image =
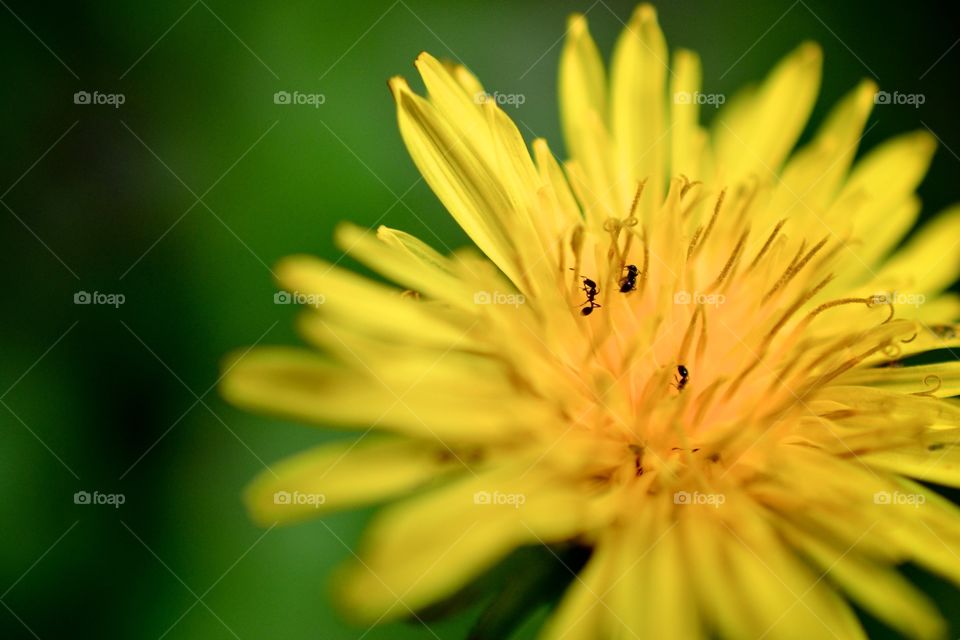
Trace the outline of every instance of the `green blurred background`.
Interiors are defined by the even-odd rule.
[[[444,2],[434,1],[238,3],[209,0],[141,4],[116,1],[52,4],[2,0],[0,22],[5,97],[0,170],[3,284],[0,431],[1,637],[270,638],[431,638],[434,634],[419,625],[396,624],[368,630],[343,623],[328,603],[329,573],[349,556],[369,510],[266,533],[247,521],[239,492],[265,465],[332,435],[234,410],[212,391],[223,354],[252,343],[295,343],[293,307],[276,305],[270,266],[287,253],[306,252],[337,259],[330,235],[338,219],[403,228],[444,249],[466,241],[418,176],[401,143],[385,81],[391,74],[413,75],[412,61],[420,49],[465,62],[493,92],[524,94],[524,105],[508,109],[527,137],[545,136],[560,150],[555,73],[567,13],[586,10],[596,39],[606,56],[634,4],[630,2]],[[704,62],[705,91],[730,94],[804,39],[818,40],[825,48],[825,81],[814,119],[862,77],[873,76],[885,90],[925,94],[925,105],[878,107],[863,145],[868,149],[892,134],[927,126],[942,142],[922,191],[927,215],[958,198],[960,129],[957,119],[960,28],[945,3],[803,2],[665,2],[657,5],[669,44],[699,50]],[[952,638],[960,633],[956,590],[926,576],[918,577],[946,610],[952,602]],[[124,294],[122,307],[74,305],[77,291]],[[76,491],[124,494],[122,507],[73,504]],[[438,638],[461,638],[475,611],[431,627]],[[124,94],[122,106],[74,104],[77,91]],[[325,95],[322,106],[274,104],[277,91]],[[530,637],[535,620],[519,633]]]

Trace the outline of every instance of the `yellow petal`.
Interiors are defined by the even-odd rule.
[[[809,187],[814,201],[821,206],[825,206],[836,193],[842,182],[847,176],[864,134],[865,125],[873,107],[873,99],[878,86],[871,80],[867,79],[862,81],[842,99],[832,110],[818,131],[814,144],[824,149],[832,150],[834,155],[815,185]]]
[[[887,291],[917,294],[931,294],[938,293],[956,282],[960,271],[960,206],[954,206],[937,215],[933,220],[925,224],[910,240],[907,245],[895,253],[887,262],[871,283]]]
[[[542,285],[551,281],[557,257],[556,236],[549,233],[550,227],[544,219],[539,193],[543,185],[522,136],[516,126],[500,107],[489,101],[483,107],[493,138],[493,159],[498,170],[502,186],[510,203],[513,214],[513,233],[528,291],[536,295],[545,289]]]
[[[553,207],[554,215],[554,222],[553,226],[555,237],[561,237],[564,231],[583,221],[579,207],[561,167],[544,139],[536,139],[533,144],[535,158],[541,181]]]
[[[746,618],[739,615],[741,608],[740,595],[728,579],[732,569],[725,546],[729,540],[724,528],[712,515],[697,509],[691,509],[678,520],[678,531],[682,537],[690,565],[696,569],[691,575],[693,590],[692,594],[696,599],[696,605],[724,638],[757,637],[763,632]]]
[[[666,78],[669,67],[666,42],[658,23],[655,9],[650,4],[641,4],[635,11],[628,25],[622,32],[614,49],[611,74],[611,120],[613,136],[618,150],[619,199],[624,209],[628,208],[638,181],[649,178],[639,210],[641,215],[649,219],[656,207],[662,202],[667,178],[665,170],[670,146],[666,122]]]
[[[744,512],[750,514],[729,529],[730,538],[726,545],[736,588],[751,598],[753,612],[761,634],[773,638],[834,637],[849,638],[862,638],[866,637],[851,609],[799,559],[788,545],[771,530],[758,514],[744,505]]]
[[[894,368],[855,369],[837,378],[837,384],[870,386],[900,393],[923,393],[937,397],[947,397],[960,395],[960,360],[945,363]]]
[[[774,224],[779,219],[790,216],[802,220],[808,235],[841,234],[849,231],[848,226],[854,221],[845,219],[831,219],[825,211],[836,195],[842,181],[846,176],[857,150],[866,120],[872,108],[876,85],[871,81],[864,81],[835,106],[811,143],[795,153],[786,164],[764,219],[764,224]],[[874,238],[872,224],[869,229],[864,229],[871,245]]]
[[[589,111],[583,126],[592,144],[585,145],[580,155],[564,164],[571,187],[581,205],[588,226],[596,233],[602,233],[604,223],[608,218],[625,216],[632,200],[632,193],[627,199],[622,196],[613,150],[614,146],[609,134],[597,115]]]
[[[884,451],[863,455],[862,459],[865,463],[920,480],[953,487],[960,487],[960,438],[958,429],[947,432],[931,432],[926,435],[923,442],[891,451]]]
[[[960,558],[955,551],[960,545],[960,508],[925,487],[906,478],[898,478],[901,495],[906,497],[908,503],[901,505],[879,505],[888,509],[899,506],[897,526],[891,526],[890,535],[904,550],[910,559],[930,571],[960,585]]]
[[[226,366],[221,392],[228,401],[252,411],[260,411],[322,425],[338,424],[350,427],[394,431],[421,438],[464,443],[522,437],[524,431],[548,420],[541,403],[517,398],[506,404],[500,401],[506,394],[506,383],[496,378],[475,379],[460,369],[454,371],[438,362],[433,367],[423,360],[398,364],[392,369],[379,368],[375,374],[370,371],[354,371],[327,362],[309,351],[287,348],[258,348]]]
[[[440,314],[432,313],[429,308],[401,295],[402,291],[396,290],[309,256],[294,256],[283,259],[277,266],[276,272],[281,283],[287,290],[307,301],[316,300],[315,309],[307,308],[318,313],[331,322],[346,324],[375,336],[422,346],[438,346],[448,348],[454,345],[463,345],[467,337],[467,329],[473,321],[463,320],[466,324],[459,326],[446,320]]]
[[[944,622],[933,604],[894,569],[876,563],[860,554],[856,547],[850,548],[841,543],[834,544],[795,528],[784,528],[785,533],[791,541],[810,556],[830,578],[871,614],[909,638],[930,639],[942,637],[944,630]]]
[[[569,156],[575,158],[580,158],[587,154],[586,149],[593,145],[592,137],[585,127],[589,112],[602,119],[606,117],[607,109],[605,73],[602,60],[589,31],[586,19],[583,15],[575,14],[569,18],[566,39],[560,59],[559,86],[560,108],[564,134]]]
[[[837,199],[838,206],[844,207],[851,201],[862,202],[866,210],[862,215],[865,223],[872,223],[871,210],[879,215],[892,202],[899,203],[914,191],[926,172],[935,150],[935,140],[927,131],[918,131],[893,138],[882,143],[857,162]]]
[[[929,329],[944,332],[945,337],[950,335],[950,327],[955,326],[956,319],[960,317],[960,295],[947,292],[928,298],[923,305],[916,309],[913,318]],[[954,329],[954,337],[951,341],[958,335]]]
[[[920,200],[914,196],[909,196],[900,203],[887,203],[882,209],[882,214],[878,215],[879,207],[869,209],[869,214],[856,221],[861,228],[853,232],[855,237],[853,241],[846,244],[842,250],[839,259],[843,267],[839,271],[837,280],[832,284],[831,291],[848,291],[854,286],[861,286],[872,280],[880,269],[880,265],[890,254],[914,225],[919,215],[921,207]],[[850,221],[852,223],[857,212],[852,209]]]
[[[943,308],[943,314],[940,319],[929,322],[922,320],[916,338],[908,343],[899,343],[897,346],[899,359],[900,358],[936,350],[955,349],[960,346],[960,325],[953,322],[942,322],[943,319],[960,317],[960,301],[954,296],[945,297],[939,296],[930,302],[926,302],[922,308],[924,312],[934,311],[934,313],[941,313],[936,308]],[[891,360],[888,356],[881,353],[875,358],[867,361],[868,364],[876,365]]]
[[[455,468],[465,468],[457,460],[456,454],[439,445],[404,439],[385,439],[372,437],[358,441],[353,439],[323,445],[274,464],[254,480],[245,492],[245,500],[253,518],[264,526],[278,521],[286,523],[320,516],[344,508],[361,506],[404,494]]]
[[[337,244],[352,256],[388,278],[419,293],[455,306],[471,314],[475,314],[477,310],[472,297],[476,290],[456,276],[451,259],[443,256],[415,237],[403,232],[382,226],[377,229],[376,236],[366,230],[345,223],[338,226],[335,235]]]
[[[875,416],[882,418],[896,418],[896,422],[913,418],[922,422],[925,426],[952,427],[960,427],[960,404],[954,401],[920,395],[908,395],[895,391],[873,387],[836,384],[828,386],[817,392],[807,404],[811,412],[823,414],[849,409],[854,410],[860,417]]]
[[[826,207],[836,194],[838,188],[848,172],[858,149],[865,125],[873,105],[873,99],[877,89],[876,84],[870,80],[864,80],[835,106],[819,129],[812,143],[798,152],[789,162],[784,172],[785,177],[791,173],[791,167],[802,165],[808,157],[815,157],[818,165],[809,173],[791,184],[792,188],[807,199],[813,208],[819,211]]]
[[[478,78],[468,70],[465,66],[448,61],[444,61],[444,66],[447,70],[466,92],[468,96],[476,97],[479,94],[484,94],[484,89]]]
[[[928,132],[922,131],[899,136],[883,143],[871,151],[855,165],[841,192],[824,216],[824,220],[838,232],[852,231],[853,240],[844,250],[844,269],[840,269],[838,286],[872,280],[879,270],[878,262],[887,256],[911,228],[919,211],[919,201],[913,193],[926,173],[935,150],[935,140]]]
[[[913,562],[960,584],[960,559],[954,550],[960,542],[960,509],[915,482],[820,452],[808,447],[791,447],[791,455],[778,463],[778,476],[786,493],[812,508],[785,510],[783,516],[795,522],[801,522],[817,536],[827,535],[836,538],[842,548],[854,547],[886,564]]]
[[[520,544],[556,543],[575,535],[589,520],[578,492],[559,486],[555,478],[532,472],[522,477],[523,470],[530,467],[528,459],[523,465],[511,465],[459,481],[401,503],[382,512],[368,529],[361,553],[362,561],[345,572],[340,595],[349,609],[364,619],[395,618],[451,594],[472,578],[495,563]]]
[[[605,637],[605,630],[613,626],[606,621],[615,619],[609,605],[603,599],[609,590],[611,581],[610,577],[620,561],[619,548],[609,541],[600,544],[595,548],[587,564],[567,589],[559,605],[547,621],[540,633],[542,640],[593,640],[599,637]]]
[[[522,137],[514,124],[493,100],[488,100],[484,94],[470,96],[444,66],[427,53],[421,53],[415,61],[427,87],[431,101],[438,113],[457,133],[467,155],[473,155],[476,160],[476,168],[482,172],[486,167],[495,183],[492,187],[502,192],[505,208],[498,213],[506,218],[501,222],[510,235],[517,258],[524,263],[517,267],[525,273],[529,294],[534,292],[546,267],[544,257],[554,250],[553,238],[547,238],[538,209],[539,178]],[[499,212],[495,209],[491,212],[495,215]]]
[[[785,541],[775,535],[769,524],[769,515],[762,513],[735,494],[727,492],[725,502],[717,507],[688,504],[679,521],[691,568],[690,577],[696,589],[699,605],[722,637],[741,638],[751,637],[790,638],[826,637],[856,638],[865,637],[850,609],[800,561]],[[750,601],[749,613],[744,614],[743,601]]]
[[[489,156],[491,149],[490,138],[480,106],[486,100],[484,95],[468,94],[464,87],[441,62],[426,52],[420,52],[415,61],[415,66],[423,79],[431,103],[436,109],[438,114],[456,131],[459,143],[480,156]]]
[[[622,629],[620,637],[645,637],[684,640],[682,639],[702,637],[700,618],[689,606],[689,599],[692,589],[687,571],[686,550],[681,543],[680,534],[675,521],[678,517],[670,494],[661,494],[643,505],[643,509],[620,536],[619,562],[607,588],[611,593],[611,626]]]
[[[699,126],[699,102],[696,97],[701,87],[701,69],[699,57],[693,52],[686,50],[678,50],[674,56],[674,72],[671,79],[670,102],[671,124],[670,130],[671,142],[670,176],[675,177],[683,174],[693,180],[704,178],[701,157],[705,150],[705,134]]]
[[[487,161],[477,156],[468,139],[463,138],[432,104],[412,93],[403,78],[393,78],[390,83],[398,108],[398,119],[401,133],[410,154],[425,180],[458,223],[484,253],[519,286],[522,282],[515,260],[515,250],[509,239],[509,229],[505,219],[509,217],[509,203]]]
[[[753,175],[766,179],[773,179],[803,130],[814,104],[820,84],[822,55],[818,46],[812,43],[804,43],[780,62],[757,90],[736,98],[718,113],[714,126],[717,160],[724,183],[731,184]]]

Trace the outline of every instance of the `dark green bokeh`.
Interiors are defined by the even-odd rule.
[[[238,499],[242,487],[268,463],[330,437],[316,430],[245,414],[225,405],[211,389],[223,354],[251,343],[295,343],[292,308],[274,305],[270,265],[286,254],[306,252],[337,260],[331,236],[337,220],[402,228],[445,250],[467,242],[415,172],[399,138],[385,80],[393,74],[413,75],[412,60],[421,49],[466,63],[492,91],[524,94],[526,103],[509,111],[527,137],[544,136],[561,150],[556,103],[556,69],[567,13],[586,10],[597,41],[606,55],[633,6],[627,2],[536,3],[364,2],[227,3],[214,0],[147,5],[119,2],[49,6],[3,0],[0,21],[5,90],[0,220],[5,279],[0,387],[3,403],[0,573],[2,637],[57,636],[177,638],[357,638],[366,631],[340,621],[328,603],[329,572],[347,558],[370,512],[347,514],[292,528],[263,531],[250,524]],[[957,199],[960,131],[956,118],[959,29],[938,4],[800,2],[668,2],[657,6],[669,44],[697,49],[703,57],[705,91],[731,94],[804,39],[818,40],[825,49],[825,81],[814,119],[862,77],[873,76],[887,90],[926,95],[922,108],[879,106],[862,145],[867,148],[896,133],[927,126],[942,142],[922,192],[926,216]],[[78,490],[124,493],[127,502],[120,508],[73,505]],[[123,293],[127,302],[119,308],[73,305],[77,290]],[[321,107],[274,105],[273,93],[283,90],[326,95]],[[430,638],[423,626],[392,625],[371,630],[364,638]],[[125,94],[122,107],[73,104],[79,90]],[[461,637],[476,611],[431,627],[439,638]],[[956,589],[919,577],[945,608],[958,597]]]

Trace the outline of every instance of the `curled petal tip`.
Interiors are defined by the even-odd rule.
[[[632,20],[641,25],[649,24],[657,22],[657,12],[653,5],[645,3],[637,7],[632,17]]]
[[[405,78],[401,76],[393,76],[388,81],[388,86],[395,99],[399,97],[402,92],[409,92],[409,86]]]
[[[586,18],[583,14],[577,13],[569,15],[568,22],[568,30],[570,37],[581,37],[587,30],[588,26]]]
[[[819,63],[823,58],[822,50],[819,44],[813,41],[805,41],[797,49],[798,54],[803,61],[807,63]]]

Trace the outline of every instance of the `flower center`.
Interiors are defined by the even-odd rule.
[[[759,233],[753,233],[754,205],[761,191],[757,186],[721,191],[708,200],[701,184],[682,177],[673,180],[666,201],[655,217],[644,221],[636,215],[645,184],[640,183],[626,215],[591,224],[590,219],[571,231],[560,254],[561,284],[577,328],[575,337],[567,341],[566,361],[577,367],[576,393],[561,400],[565,415],[576,428],[592,433],[620,452],[618,475],[637,477],[658,473],[675,477],[762,454],[767,445],[793,435],[792,428],[816,414],[809,406],[818,391],[860,363],[897,352],[896,344],[916,334],[915,322],[893,319],[894,306],[877,295],[832,298],[832,263],[849,243],[829,239],[809,240],[807,230],[790,229],[785,218],[773,221]],[[826,321],[832,313],[855,321],[840,324]]]

